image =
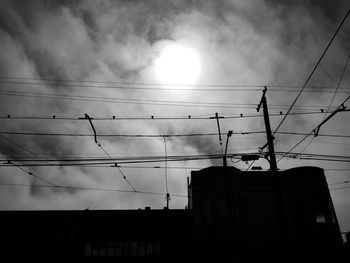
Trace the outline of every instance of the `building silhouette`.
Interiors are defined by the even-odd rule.
[[[289,251],[296,257],[301,256],[317,257],[324,256],[334,256],[334,251],[338,252],[338,248],[342,247],[342,239],[337,219],[323,169],[315,167],[300,167],[278,172],[284,205],[284,214],[287,222],[284,235],[289,239],[285,241],[281,240],[281,236],[273,186],[273,177],[269,171],[242,171],[232,167],[209,167],[199,171],[193,171],[191,183],[189,190],[190,206],[193,212],[194,226],[194,239],[195,251],[212,256],[218,253],[232,257],[244,258],[248,255],[260,257],[264,255],[269,256],[277,255]]]
[[[161,257],[169,254],[175,257],[189,255],[192,244],[188,234],[192,234],[191,212],[184,210],[147,210],[86,210],[74,211],[70,210],[62,211],[1,211],[1,215],[4,228],[1,235],[2,251],[10,256],[23,255],[30,257],[45,257],[49,258],[53,256],[74,257],[121,257],[142,256]]]
[[[287,255],[296,259],[346,256],[339,227],[327,183],[322,169],[315,167],[300,167],[278,172],[282,189],[285,214],[287,221],[284,234],[288,237],[288,241],[282,241],[278,215],[274,198],[271,173],[267,171],[242,171],[233,167],[209,167],[202,170],[192,172],[188,190],[188,209],[170,209],[154,210],[149,208],[134,210],[26,211],[0,211],[3,228],[0,238],[3,254],[11,256],[20,255],[35,257],[70,256],[88,259],[98,257],[107,261],[116,257],[123,258],[136,257],[140,258],[149,257],[161,260],[165,258],[182,259],[189,257],[203,257],[228,258],[238,261],[243,261],[249,258],[256,259],[266,258],[272,260]]]

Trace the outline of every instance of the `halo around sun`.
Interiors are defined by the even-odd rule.
[[[195,84],[199,76],[200,70],[200,63],[198,53],[193,49],[189,47],[175,43],[171,43],[166,45],[161,49],[159,57],[155,60],[155,70],[156,76],[160,83],[167,84],[186,85],[190,85]]]

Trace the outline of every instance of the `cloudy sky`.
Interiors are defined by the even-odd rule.
[[[167,188],[171,195],[170,208],[184,208],[186,204],[186,180],[192,170],[221,164],[221,160],[185,160],[170,162],[171,156],[204,156],[221,153],[216,119],[209,119],[217,113],[226,118],[219,120],[224,148],[228,129],[236,133],[229,139],[228,154],[256,152],[266,142],[264,133],[242,134],[237,133],[265,131],[262,117],[246,117],[257,114],[256,107],[260,100],[264,86],[268,86],[267,96],[273,130],[278,126],[284,114],[297,96],[350,6],[349,1],[249,1],[245,0],[195,1],[11,1],[0,0],[0,113],[1,117],[0,150],[1,154],[0,181],[0,203],[0,209],[132,209],[145,207],[162,208],[165,204],[164,195],[66,188],[36,187],[42,185],[139,191],[164,194]],[[278,131],[293,133],[310,133],[325,117],[325,112],[334,110],[349,96],[350,71],[346,65],[350,50],[350,21],[347,19],[288,116]],[[343,161],[324,161],[285,158],[278,163],[280,169],[306,165],[315,165],[324,168],[330,186],[331,192],[342,231],[350,231],[350,190],[344,181],[350,180],[346,155],[350,149],[349,132],[349,117],[347,112],[339,112],[321,128],[320,134],[344,135],[343,137],[323,136],[306,138],[293,152],[306,154],[333,155],[327,159],[338,159],[341,155]],[[304,135],[276,133],[275,148],[277,152],[287,152],[302,139]],[[229,158],[228,164],[246,170],[250,164]],[[164,160],[165,150],[169,160],[165,169],[165,162],[136,162],[152,158]],[[84,114],[91,116],[100,147],[95,143],[92,128]],[[75,159],[74,164],[84,159],[85,165],[71,166],[53,165],[68,163],[67,159]],[[259,160],[253,165],[268,168],[267,160]],[[174,136],[172,135],[211,134],[198,136]],[[94,158],[99,164],[86,166]],[[115,161],[120,167],[111,167]]]

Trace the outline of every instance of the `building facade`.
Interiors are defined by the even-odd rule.
[[[279,185],[282,195],[284,225],[281,221],[281,211],[278,211],[274,186],[274,178],[270,171],[242,171],[232,167],[209,167],[201,171],[192,171],[191,184],[189,189],[194,220],[195,242],[198,251],[202,247],[210,247],[217,246],[213,253],[222,249],[233,254],[245,254],[249,251],[260,251],[258,253],[273,254],[277,251],[291,250],[310,255],[320,255],[324,251],[336,249],[342,246],[342,238],[323,169],[315,167],[300,167],[278,172]],[[209,248],[206,253],[211,254]]]
[[[1,232],[1,248],[3,255],[12,256],[39,257],[50,258],[55,257],[100,258],[107,261],[112,258],[128,258],[133,257],[137,258],[150,257],[157,259],[163,258],[170,255],[174,258],[182,258],[191,254],[192,238],[192,213],[188,210],[111,210],[53,211],[0,211],[0,217],[4,227]]]
[[[9,256],[19,255],[29,257],[71,256],[86,259],[98,257],[106,261],[117,258],[138,258],[151,257],[155,260],[174,259],[183,259],[187,257],[201,257],[228,258],[240,261],[250,258],[259,259],[263,257],[270,259],[284,255],[294,256],[298,259],[307,256],[312,258],[341,256],[343,252],[342,239],[327,183],[322,169],[315,167],[301,167],[278,172],[283,201],[283,210],[285,225],[281,226],[280,215],[277,208],[273,177],[269,171],[242,171],[232,167],[209,167],[202,170],[192,172],[188,190],[189,196],[188,209],[178,210],[169,209],[155,210],[148,209],[140,210],[94,210],[72,211],[0,211],[0,215],[3,226],[0,237],[3,254]]]

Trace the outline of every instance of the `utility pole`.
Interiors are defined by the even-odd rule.
[[[263,108],[264,120],[266,131],[267,141],[267,145],[269,150],[268,155],[269,157],[270,169],[273,173],[278,171],[273,142],[274,138],[272,134],[271,129],[269,118],[267,102],[266,97],[266,92],[267,90],[266,85],[261,100],[257,108],[257,112],[259,112],[262,104]]]
[[[165,197],[166,201],[166,208],[169,209],[169,202],[171,198],[170,199],[170,194],[168,193],[166,193],[166,199]]]
[[[210,117],[210,119],[216,119],[217,123],[218,130],[219,136],[219,141],[222,154],[223,154],[222,140],[221,133],[220,124],[219,119],[223,119],[224,118],[223,116],[219,116],[218,113],[215,113],[215,117]]]
[[[229,130],[227,134],[226,142],[225,151],[223,159],[223,163],[224,167],[227,167],[227,151],[229,138],[232,136],[233,132],[232,130]]]
[[[278,218],[277,219],[279,227],[279,232],[282,243],[282,248],[287,248],[289,241],[289,233],[286,215],[285,212],[285,208],[281,186],[280,178],[278,173],[278,169],[276,159],[273,142],[274,138],[272,134],[270,125],[266,95],[267,88],[265,87],[261,100],[257,108],[258,113],[262,104],[263,110],[265,126],[266,129],[267,143],[264,147],[268,146],[268,152],[267,157],[270,164],[270,169],[271,173],[274,192]]]

